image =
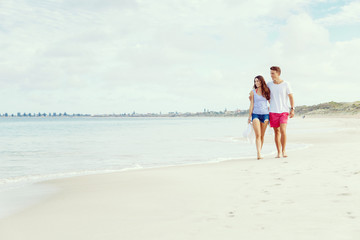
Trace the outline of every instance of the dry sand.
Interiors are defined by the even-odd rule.
[[[59,191],[40,202],[6,218],[0,220],[0,240],[55,240],[76,239],[171,240],[253,239],[300,240],[320,239],[333,240],[351,240],[360,239],[360,119],[320,119],[312,118],[303,121],[315,131],[289,134],[288,141],[294,143],[309,143],[314,145],[306,149],[290,151],[288,158],[275,159],[273,155],[259,161],[254,158],[233,160],[217,163],[135,170],[124,172],[93,175],[53,180],[40,183],[57,187]],[[322,133],[314,130],[320,125],[333,126],[336,131]],[[273,136],[267,136],[266,141],[271,142]]]

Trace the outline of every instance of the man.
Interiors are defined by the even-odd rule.
[[[277,66],[271,66],[270,71],[271,77],[273,81],[267,83],[267,85],[270,90],[270,107],[269,111],[270,123],[270,127],[273,127],[274,131],[275,138],[275,142],[277,149],[277,154],[276,158],[280,158],[282,153],[282,157],[289,157],[286,153],[286,139],[287,141],[286,130],[288,117],[293,118],[295,113],[293,93],[292,89],[290,85],[287,81],[280,79],[281,69]],[[290,102],[291,108],[289,113],[288,99]]]

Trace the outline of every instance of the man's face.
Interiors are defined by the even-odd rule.
[[[274,70],[272,70],[270,71],[271,77],[273,80],[278,78],[279,76],[278,72]]]

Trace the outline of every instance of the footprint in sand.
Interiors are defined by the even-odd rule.
[[[228,217],[234,217],[234,215],[235,217],[234,212],[230,211],[228,214]]]
[[[350,196],[352,194],[348,193],[341,193],[336,195],[340,196]]]
[[[353,219],[357,218],[356,217],[352,215],[352,212],[347,212],[347,217]]]
[[[284,181],[284,179],[279,177],[277,178],[275,178],[275,180],[282,181]],[[280,183],[276,183],[276,184],[273,185],[275,186],[280,186],[281,184]]]
[[[206,221],[214,221],[219,219],[215,217],[210,217],[206,219],[208,220]]]
[[[295,202],[292,200],[286,200],[281,203],[286,204],[291,204]]]

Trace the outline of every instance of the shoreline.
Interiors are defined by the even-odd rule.
[[[104,228],[109,236],[125,236],[129,239],[216,239],[226,236],[230,237],[249,236],[261,239],[271,233],[275,239],[289,239],[291,230],[299,233],[297,237],[292,235],[292,239],[308,239],[316,233],[328,239],[351,239],[350,236],[360,236],[360,232],[354,225],[359,225],[360,209],[355,205],[360,199],[359,183],[352,181],[360,177],[360,165],[350,157],[360,153],[356,147],[360,142],[353,133],[360,131],[359,124],[354,120],[350,120],[349,126],[343,126],[335,133],[298,134],[289,137],[287,141],[295,143],[306,142],[317,146],[299,150],[289,151],[289,158],[278,159],[267,157],[258,161],[252,158],[225,160],[212,164],[204,163],[137,169],[137,171],[127,171],[79,176],[44,181],[35,184],[47,186],[56,186],[60,190],[37,203],[17,213],[0,220],[0,239],[20,239],[25,236],[41,239],[63,239],[71,234],[96,240],[104,231],[94,226],[105,224]],[[147,238],[134,229],[139,225],[146,225]],[[78,222],[88,214],[90,216],[88,224]],[[337,219],[347,222],[339,228],[338,224],[333,225]],[[326,119],[331,124],[340,124],[337,119]],[[10,231],[19,225],[23,231],[17,232]],[[343,149],[351,151],[347,155],[339,154]],[[171,236],[171,230],[177,231],[178,237]],[[303,197],[310,194],[314,203]],[[328,230],[330,226],[338,234],[332,234]],[[340,145],[335,136],[344,138]],[[159,235],[165,225],[169,230]],[[279,225],[273,224],[272,217],[276,218]],[[289,231],[281,232],[280,225]],[[49,230],[39,233],[40,227]],[[54,232],[57,236],[50,235],[50,229]],[[304,211],[313,217],[307,218]],[[60,227],[53,226],[55,220]],[[68,230],[61,233],[62,227]],[[69,221],[68,217],[79,223]],[[125,228],[119,228],[120,222]],[[296,222],[289,223],[290,219]]]
[[[52,175],[55,177],[48,177],[43,179],[26,182],[18,182],[22,185],[13,185],[4,190],[0,191],[0,193],[6,193],[6,197],[0,195],[0,206],[11,209],[9,210],[0,211],[0,220],[17,213],[36,204],[38,204],[47,199],[45,198],[56,193],[57,189],[55,185],[49,183],[52,181],[81,177],[106,174],[127,172],[130,171],[159,169],[163,168],[182,167],[197,165],[202,165],[222,163],[221,162],[242,160],[255,159],[255,157],[245,156],[244,157],[228,158],[218,160],[218,159],[201,162],[182,163],[170,165],[165,165],[145,167],[131,167],[120,169],[116,169],[112,170],[108,169],[103,170],[83,171],[81,172],[88,172],[83,174],[79,172],[59,173],[49,174],[46,176]],[[311,144],[297,143],[297,144],[306,146],[298,146],[293,149],[286,150],[290,152],[302,150],[313,146]],[[269,153],[263,154],[263,157],[268,157],[277,153],[274,151]],[[39,176],[25,176],[28,178],[34,177],[34,179],[39,179]],[[18,201],[19,198],[23,198],[25,197],[30,200],[24,200]],[[255,147],[255,143],[251,144]],[[18,184],[16,182],[12,184]]]

